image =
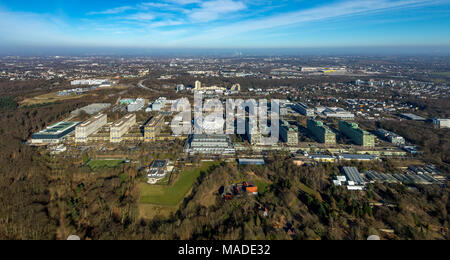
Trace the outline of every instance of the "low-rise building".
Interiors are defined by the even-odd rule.
[[[61,122],[54,124],[39,132],[32,135],[31,138],[31,143],[34,144],[55,144],[60,142],[70,134],[74,131],[75,131],[76,127],[80,122]]]
[[[191,154],[212,154],[217,155],[234,154],[236,150],[233,146],[229,136],[227,135],[206,135],[202,134],[200,135],[191,135],[187,145],[185,151]]]
[[[131,103],[127,106],[127,111],[130,112],[134,112],[142,110],[144,107],[146,102],[145,99],[139,98],[141,99],[135,99],[137,100]]]
[[[440,128],[450,128],[450,119],[439,119],[435,118],[437,119],[433,119],[433,124],[434,124]]]

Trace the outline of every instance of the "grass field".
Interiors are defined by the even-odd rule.
[[[93,171],[105,168],[116,168],[120,166],[123,162],[125,160],[92,160],[86,165]]]
[[[140,204],[150,204],[154,205],[174,207],[180,204],[180,203],[186,195],[191,189],[194,183],[200,176],[201,172],[205,172],[209,169],[217,165],[217,162],[210,162],[204,163],[201,167],[184,171],[180,175],[176,181],[172,186],[158,185],[141,184],[140,188],[141,192],[140,197]]]
[[[53,92],[55,93],[51,93],[39,96],[32,98],[26,99],[22,102],[21,103],[22,106],[29,106],[42,104],[51,103],[55,103],[55,102],[81,98],[85,96],[86,95],[78,95],[62,96],[58,96],[58,92]]]
[[[264,194],[267,190],[267,189],[271,184],[268,182],[261,180],[255,180],[254,182],[255,184],[258,188],[258,190],[260,194]]]
[[[310,195],[315,197],[315,198],[321,202],[323,201],[322,197],[321,197],[320,193],[317,192],[312,189],[306,185],[302,183],[301,183],[299,188],[304,192]]]

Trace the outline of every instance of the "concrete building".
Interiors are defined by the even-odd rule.
[[[426,121],[426,119],[420,116],[410,113],[402,113],[404,114],[400,114],[400,116],[406,119],[414,121]]]
[[[352,113],[347,111],[342,108],[334,107],[325,107],[321,112],[322,115],[329,118],[334,118],[351,119],[355,117],[356,116]]]
[[[366,147],[374,147],[375,145],[375,137],[369,133],[359,128],[358,124],[354,123],[350,123],[345,121],[340,121],[339,124],[339,129],[343,135],[347,137],[355,143],[355,144],[360,145]]]
[[[298,145],[299,143],[299,133],[297,128],[292,126],[286,121],[281,121],[280,128],[280,134],[281,140],[289,145]]]
[[[450,128],[450,119],[439,119],[435,118],[437,119],[433,119],[433,124],[434,124],[440,128]]]
[[[77,126],[75,132],[75,139],[77,143],[85,143],[88,141],[88,137],[92,134],[99,130],[102,127],[107,124],[107,115],[105,114],[99,114],[95,116],[86,121],[80,125]]]
[[[31,139],[32,144],[55,144],[60,142],[68,135],[75,131],[76,127],[80,122],[60,122],[55,124],[54,124],[39,132],[32,135],[32,141]]]
[[[72,116],[78,116],[82,111],[90,115],[93,115],[98,113],[112,106],[108,103],[94,103],[76,110],[72,112],[71,113]]]
[[[308,119],[307,123],[307,127],[312,136],[317,139],[320,143],[329,144],[331,145],[336,144],[336,134],[327,126],[322,123],[324,122],[314,120],[312,119]]]
[[[357,168],[353,167],[343,167],[343,171],[348,181],[348,186],[363,186],[366,184],[360,173]]]
[[[97,85],[108,85],[110,86],[111,84],[112,83],[105,79],[83,79],[81,80],[75,80],[71,81],[71,85],[73,86],[86,85],[92,86]]]
[[[142,110],[144,107],[146,102],[145,99],[139,98],[141,99],[135,99],[137,100],[131,103],[127,106],[127,111],[130,112],[134,112]]]
[[[303,115],[309,117],[314,117],[315,113],[314,114],[314,109],[307,106],[306,104],[299,102],[294,106],[294,110]]]
[[[200,90],[202,87],[202,83],[199,81],[195,81],[195,90]]]
[[[191,135],[187,145],[185,151],[191,154],[208,154],[215,155],[234,154],[235,150],[228,135]]]
[[[164,124],[164,116],[160,115],[158,115],[149,120],[149,121],[144,127],[144,141],[147,142],[152,142],[156,141],[156,136],[160,133],[162,128]]]
[[[113,124],[110,129],[110,142],[113,143],[118,143],[122,142],[123,138],[123,137],[129,130],[132,126],[136,124],[136,115],[134,114],[129,114],[123,118]]]
[[[380,138],[388,141],[395,145],[400,145],[398,146],[404,145],[406,144],[406,140],[401,136],[389,131],[383,129],[379,129],[376,131],[376,135]]]

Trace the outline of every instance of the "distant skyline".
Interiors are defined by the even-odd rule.
[[[260,49],[311,50],[327,50],[355,52],[376,52],[415,51],[450,54],[450,0],[316,0],[312,1],[298,0],[265,1],[251,0],[194,0],[124,1],[113,0],[107,1],[44,0],[40,1],[0,0],[0,49],[0,54],[8,54],[60,51],[66,53],[72,49],[79,52],[114,51],[156,49],[163,51],[164,49],[179,50],[184,48],[199,51],[203,49]]]

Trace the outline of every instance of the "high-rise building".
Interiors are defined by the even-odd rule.
[[[196,81],[195,84],[195,90],[200,90],[202,87],[202,83],[200,81]]]
[[[107,124],[107,115],[105,114],[99,114],[95,116],[86,121],[80,125],[77,126],[75,132],[75,138],[77,143],[85,143],[88,141],[88,137],[97,131],[102,127]]]
[[[285,121],[281,121],[280,134],[280,136],[283,142],[287,143],[289,145],[298,145],[299,141],[299,137],[298,130],[297,128],[290,125],[289,122]]]
[[[110,129],[110,142],[113,143],[119,143],[121,142],[123,137],[129,130],[132,126],[136,124],[136,115],[134,114],[129,114],[123,118],[113,124]]]
[[[360,145],[366,147],[374,147],[375,145],[375,137],[369,133],[359,128],[358,124],[354,123],[350,123],[346,121],[340,121],[339,124],[339,129],[343,135],[344,135],[353,141],[355,144]]]
[[[295,110],[299,113],[305,116],[310,117],[314,117],[314,109],[307,106],[306,104],[299,102],[294,107]]]
[[[164,116],[160,115],[158,115],[154,117],[144,126],[144,141],[147,142],[151,142],[155,141],[157,136],[161,131],[162,128],[164,124]]]
[[[314,120],[312,119],[308,119],[307,123],[307,127],[312,136],[318,140],[319,142],[327,144],[336,144],[336,134],[327,126],[322,123],[324,122]]]

